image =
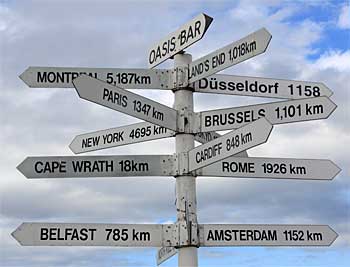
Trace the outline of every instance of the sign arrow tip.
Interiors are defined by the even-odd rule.
[[[18,228],[14,230],[11,234],[11,235],[19,244],[23,246],[24,245],[21,241],[21,234],[24,223],[21,224],[21,225],[17,227]]]
[[[18,76],[24,83],[28,85],[26,81],[27,79],[27,74],[30,68],[28,68]]]
[[[26,176],[25,175],[23,171],[25,163],[27,159],[28,158],[24,159],[19,165],[18,164],[16,168],[22,175]]]
[[[80,154],[80,153],[76,151],[75,146],[76,140],[76,136],[71,142],[69,145],[70,150],[75,154]]]
[[[332,181],[342,170],[338,165],[333,162],[334,161],[329,160],[331,164],[331,169],[333,174],[334,173],[332,177],[331,178]]]
[[[332,234],[332,239],[330,240],[331,242],[330,241],[329,246],[333,244],[334,242],[338,237],[339,236],[337,232],[333,230],[333,228],[329,226],[328,227],[332,233],[333,235]]]

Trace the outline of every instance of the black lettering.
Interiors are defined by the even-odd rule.
[[[40,240],[48,240],[48,229],[46,228],[41,228],[40,231]]]

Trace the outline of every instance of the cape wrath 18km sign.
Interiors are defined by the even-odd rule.
[[[28,157],[16,167],[26,178],[63,178],[86,177],[113,177],[136,176],[165,176],[174,175],[173,169],[173,156],[169,155],[115,155],[111,156],[72,156]]]
[[[177,111],[164,105],[149,99],[130,92],[121,88],[111,85],[91,77],[84,75],[82,75],[73,81],[73,83],[79,95],[79,97],[87,100],[130,115],[137,118],[162,126],[172,130],[177,130]]]
[[[165,38],[159,42],[149,50],[148,55],[148,65],[150,69],[158,65],[167,59],[180,52],[184,49],[196,42],[200,40],[204,35],[211,23],[213,19],[205,14],[201,14],[196,17]]]

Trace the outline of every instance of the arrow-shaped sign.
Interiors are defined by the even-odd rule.
[[[73,83],[79,95],[79,97],[84,99],[124,113],[135,117],[172,130],[177,130],[177,111],[167,106],[161,104],[152,100],[130,92],[121,88],[111,85],[86,75],[82,75],[73,81]]]
[[[195,141],[199,142],[203,144],[207,143],[222,136],[218,133],[214,131],[210,132],[204,132],[196,133],[194,137]],[[248,157],[248,155],[247,151],[243,151],[234,155],[236,156],[234,157]]]
[[[315,97],[313,98],[309,98],[297,100],[282,101],[264,104],[253,105],[231,108],[216,110],[205,111],[199,113],[200,118],[201,130],[202,132],[211,131],[216,131],[233,129],[238,128],[262,117],[264,117],[270,121],[272,125],[279,124],[315,120],[328,118],[330,115],[337,107],[328,97]]]
[[[207,15],[202,13],[193,19],[182,26],[177,30],[159,42],[150,49],[148,53],[148,65],[150,69],[158,65],[167,59],[182,51],[189,46],[198,41],[202,38],[207,30],[213,19]]]
[[[200,245],[203,246],[330,246],[338,236],[336,232],[326,225],[268,225],[228,224],[202,224],[200,227]]]
[[[173,156],[169,155],[120,155],[116,156],[61,156],[39,157],[28,157],[16,167],[26,178],[62,178],[85,177],[113,177],[136,176],[170,176],[175,175]]]
[[[93,151],[136,143],[159,139],[174,136],[175,132],[168,129],[164,127],[145,122],[130,125],[93,132],[79,135],[75,137],[69,146],[72,151],[76,154]]]
[[[244,61],[250,58],[265,52],[270,41],[272,37],[270,33],[264,28],[263,28],[241,39],[196,60],[189,64],[189,84],[209,76],[229,67]]]
[[[212,164],[196,171],[196,176],[209,176],[232,177],[261,178],[301,179],[324,180],[331,180],[342,170],[330,160],[314,159],[301,159],[279,158],[260,158],[256,157],[246,158],[241,157],[241,158],[234,156]]]
[[[22,223],[11,235],[23,246],[107,246],[130,247],[158,247],[167,245],[166,239],[168,238],[167,229],[169,225],[153,224],[105,224],[91,223],[87,224],[77,223]]]
[[[194,88],[195,92],[234,95],[249,96],[253,96],[274,98],[295,99],[323,96],[330,97],[333,93],[329,88],[322,83],[288,80],[269,78],[253,77],[217,74],[206,78],[204,78],[194,83]]]
[[[162,263],[169,259],[171,257],[175,255],[176,255],[177,251],[178,250],[174,247],[163,247],[159,249],[158,249],[156,257],[158,267],[161,263]]]
[[[258,145],[266,142],[273,127],[264,117],[250,124],[228,133],[203,145],[197,147],[193,149],[188,152],[189,162],[189,171],[191,171],[204,167],[217,161],[219,161],[243,151]]]
[[[69,67],[42,67],[32,66],[28,68],[19,76],[25,84],[32,88],[74,88],[72,81],[76,78],[83,74],[87,75],[125,89],[171,89],[175,86],[172,79],[173,75],[170,70],[162,69],[155,70],[149,69],[134,69],[112,68],[91,68]]]

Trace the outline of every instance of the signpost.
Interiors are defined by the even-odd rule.
[[[99,150],[109,148],[121,146],[136,143],[159,139],[174,136],[175,132],[168,129],[164,127],[145,122],[119,127],[118,127],[79,135],[75,137],[69,146],[72,151],[76,154]]]
[[[177,249],[173,247],[163,247],[159,249],[158,248],[157,255],[157,265],[159,265],[164,262],[171,257],[177,254]]]
[[[189,171],[191,171],[204,167],[217,161],[219,161],[238,153],[258,145],[266,142],[271,132],[273,127],[266,119],[263,118],[256,121],[237,130],[232,131],[226,134],[221,137],[193,149],[188,152],[189,160]]]
[[[224,224],[204,224],[200,226],[200,239],[201,246],[330,246],[338,236],[329,226],[325,225],[270,225]]]
[[[165,69],[141,69],[105,68],[91,68],[69,67],[71,68],[63,67],[42,67],[32,66],[27,69],[19,76],[25,84],[32,88],[74,88],[72,81],[76,78],[83,74],[106,82],[113,85],[126,89],[173,89],[172,71]]]
[[[175,175],[173,156],[169,155],[136,155],[132,156],[126,155],[119,155],[117,156],[62,156],[40,157],[28,157],[16,167],[24,176],[30,179],[35,178],[58,178],[91,177],[114,177],[137,176],[168,176]]]
[[[222,70],[239,63],[244,61],[250,58],[265,52],[270,41],[272,36],[265,28],[263,28],[239,40],[228,45],[192,62],[189,66],[189,83],[192,83],[206,77],[216,73]]]
[[[159,247],[167,244],[166,239],[167,235],[165,230],[169,225],[153,224],[121,224],[75,223],[22,223],[11,235],[23,246],[107,246],[130,247]]]
[[[148,53],[148,64],[149,68],[153,68],[161,63],[167,59],[182,51],[189,46],[198,41],[202,38],[210,25],[213,19],[207,15],[202,13],[193,19],[182,26],[176,31],[172,33],[168,36],[159,42],[150,49]]]
[[[91,77],[84,75],[82,75],[73,81],[75,87],[80,98],[99,104],[135,117],[175,131],[177,128],[177,111],[159,103],[149,99],[130,92],[121,88],[116,87]]]
[[[331,161],[330,160],[314,159],[301,159],[279,158],[262,158],[254,157],[246,158],[234,156],[212,164],[196,171],[197,176],[208,176],[254,178],[270,178],[314,180],[331,180],[340,172],[340,168]]]
[[[305,121],[323,119],[328,118],[331,113],[338,107],[327,97],[316,97],[314,98],[310,98],[298,100],[282,101],[264,104],[246,106],[216,110],[205,111],[199,113],[201,129],[202,132],[211,131],[216,131],[233,129],[241,127],[263,117],[267,118],[272,125]]]
[[[152,68],[169,58],[174,58],[174,66],[172,70],[159,69],[86,68],[30,67],[19,77],[30,87],[65,88],[75,87],[80,98],[90,101],[146,121],[130,125],[78,135],[72,141],[70,148],[76,154],[174,136],[176,151],[175,155],[136,155],[27,157],[17,168],[27,178],[129,177],[148,176],[174,176],[176,180],[176,222],[166,225],[154,224],[44,223],[23,223],[11,234],[22,246],[83,246],[160,247],[157,254],[157,265],[178,253],[178,266],[198,266],[198,246],[330,246],[338,236],[328,225],[281,225],[199,224],[197,219],[196,176],[209,176],[253,178],[331,180],[341,171],[331,160],[249,157],[246,150],[266,142],[275,124],[322,119],[327,118],[337,107],[328,97],[333,94],[324,84],[320,83],[227,75],[215,75],[215,73],[265,52],[271,39],[271,34],[264,28],[192,62],[192,55],[184,54],[183,50],[203,37],[213,19],[205,14],[200,14],[151,48],[148,54],[148,66]],[[293,100],[194,113],[193,91],[198,92],[293,99]],[[175,97],[174,109],[124,89],[172,89]],[[214,131],[233,130],[223,136]],[[203,144],[195,148],[195,140]]]
[[[253,77],[229,75],[220,74],[216,74],[195,82],[194,87],[195,92],[204,93],[210,93],[231,95],[252,96],[289,99],[297,99],[322,96],[330,97],[333,93],[329,88],[322,83],[288,80],[269,78]]]

